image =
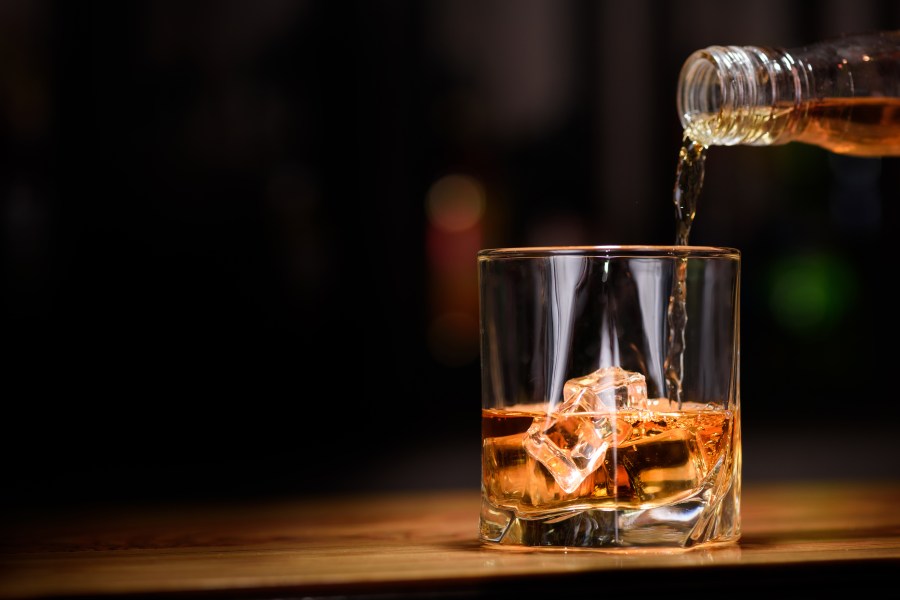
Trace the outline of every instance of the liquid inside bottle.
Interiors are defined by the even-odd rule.
[[[679,114],[686,136],[704,146],[721,145],[772,145],[796,142],[819,146],[839,154],[871,157],[900,155],[900,31],[844,37],[792,50],[747,46],[711,46],[693,53],[684,63],[679,78],[677,100]]]

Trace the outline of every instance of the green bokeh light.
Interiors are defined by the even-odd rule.
[[[858,283],[853,270],[845,259],[825,253],[809,253],[801,255],[787,256],[772,263],[769,296],[769,305],[775,319],[784,328],[798,335],[807,336],[818,333],[827,333],[839,324],[851,309],[858,294]]]

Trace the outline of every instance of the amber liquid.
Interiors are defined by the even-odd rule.
[[[803,130],[795,133],[797,141],[820,146],[841,154],[874,157],[879,156],[900,155],[900,98],[875,98],[828,99],[807,104]]]
[[[697,492],[708,478],[730,472],[733,454],[730,450],[733,439],[733,415],[731,411],[698,407],[680,411],[620,410],[609,415],[584,413],[548,414],[546,405],[531,405],[518,408],[482,410],[483,490],[492,505],[513,511],[522,517],[586,508],[649,508],[675,502]],[[617,433],[595,470],[584,479],[576,490],[568,494],[558,485],[552,473],[526,450],[525,440],[528,430],[534,425],[544,429],[550,420],[558,421],[567,419],[611,419]],[[572,441],[561,437],[554,440],[564,450]]]
[[[757,108],[754,113],[744,115],[742,121],[748,129],[745,138],[756,140],[752,145],[770,145],[793,141],[818,146],[839,154],[867,157],[900,156],[900,98],[888,97],[873,97],[869,98],[832,98],[808,102],[798,107],[787,105]],[[730,117],[729,113],[698,118],[685,135],[706,141],[719,126],[719,121]],[[749,126],[750,122],[756,124],[755,128]]]
[[[696,214],[697,203],[702,187],[705,171],[706,147],[685,135],[679,153],[673,197],[676,227],[675,245],[685,246],[689,244],[690,229]],[[666,383],[667,397],[679,403],[683,400],[682,380],[684,367],[683,362],[687,321],[687,258],[680,258],[675,268],[672,291],[667,311],[669,331],[667,354],[664,367]]]

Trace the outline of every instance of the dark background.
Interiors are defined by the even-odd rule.
[[[900,27],[897,1],[765,2],[597,2],[542,0],[329,2],[325,1],[66,2],[4,0],[0,2],[0,195],[3,229],[0,487],[4,503],[27,506],[183,500],[479,486],[479,382],[475,251],[481,248],[547,244],[673,243],[672,189],[681,129],[674,104],[678,70],[688,53],[711,44],[798,46],[837,35]],[[900,475],[895,429],[900,412],[894,388],[896,317],[894,294],[900,158],[843,158],[814,147],[793,144],[770,148],[712,147],[691,242],[742,250],[742,381],[745,481],[828,478],[847,482]],[[467,230],[449,228],[428,202],[448,190],[484,200],[483,218]]]

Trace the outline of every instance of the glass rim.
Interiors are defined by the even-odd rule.
[[[477,253],[478,259],[527,258],[544,258],[556,256],[565,256],[611,258],[723,258],[740,259],[740,250],[732,247],[700,245],[578,245],[558,246],[510,247],[481,249]]]

